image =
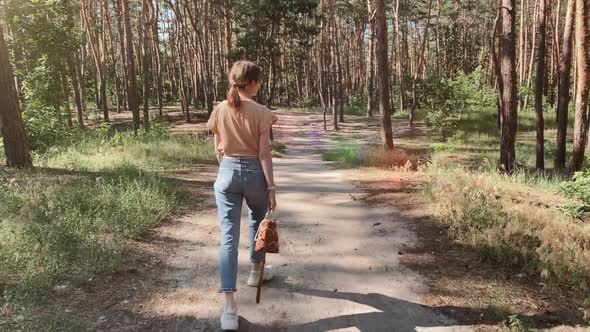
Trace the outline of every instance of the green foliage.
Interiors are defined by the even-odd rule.
[[[434,131],[441,136],[442,140],[445,141],[452,130],[456,128],[459,117],[459,113],[462,109],[462,100],[459,99],[450,81],[445,79],[440,80],[431,78],[420,81],[420,89],[424,94],[421,99],[422,103],[421,107],[428,110],[425,120],[427,125],[433,128]]]
[[[276,58],[280,55],[282,42],[287,41],[299,55],[309,57],[308,50],[312,45],[314,35],[318,33],[318,27],[316,20],[315,11],[318,5],[318,0],[295,1],[291,0],[242,0],[239,5],[239,10],[235,11],[235,21],[236,43],[237,49],[233,57],[242,58],[247,55],[251,58]],[[251,19],[256,16],[256,20]]]
[[[452,132],[458,128],[462,118],[467,114],[487,112],[495,108],[495,92],[487,86],[484,79],[484,72],[482,68],[478,67],[471,73],[467,75],[463,74],[458,75],[454,80],[442,79],[431,77],[421,80],[418,84],[418,96],[421,108],[428,110],[425,119],[427,124],[445,141]]]
[[[75,132],[68,128],[66,123],[57,117],[54,110],[39,103],[35,102],[26,106],[23,112],[23,119],[25,126],[29,143],[33,151],[37,153],[44,153],[53,146],[61,144],[72,139]]]
[[[355,144],[338,142],[335,146],[322,152],[322,158],[327,161],[332,161],[352,165],[360,165],[363,160],[362,148]]]
[[[178,209],[179,192],[173,184],[130,165],[122,165],[96,173],[75,173],[53,174],[49,171],[36,171],[1,174],[0,209],[0,265],[4,267],[0,272],[0,283],[27,296],[34,297],[57,280],[80,280],[99,272],[112,271],[120,261],[120,255],[124,239],[140,236],[147,228],[167,218]]]
[[[511,315],[506,318],[505,324],[509,327],[510,327],[511,331],[518,332],[527,332],[532,331],[528,326],[528,324],[522,319],[517,315]]]
[[[35,1],[7,0],[4,5],[7,24],[10,28],[12,38],[10,47],[14,54],[14,61],[17,76],[23,79],[24,83],[23,89],[26,104],[31,103],[30,111],[44,111],[49,106],[54,107],[57,103],[58,98],[63,95],[61,81],[67,73],[66,63],[73,55],[83,40],[83,35],[75,25],[73,14],[76,10],[72,1],[62,0],[39,0]]]
[[[565,205],[561,209],[574,217],[581,217],[585,213],[590,212],[590,170],[584,170],[586,171],[576,173],[571,181],[565,182],[561,185],[562,192],[569,198],[578,200],[581,203],[573,205]]]
[[[353,95],[348,99],[348,103],[344,106],[344,110],[345,114],[365,116],[367,113],[367,96],[363,93],[358,93]]]
[[[319,32],[319,18],[316,13],[319,0],[242,0],[235,3],[239,10],[234,10],[234,29],[236,37],[236,46],[228,57],[232,60],[244,59],[255,60],[263,69],[263,73],[271,73],[271,66],[274,71],[282,56],[287,53],[298,61],[289,61],[283,71],[284,75],[300,73],[306,61],[312,55],[309,51],[313,45],[315,35]],[[275,94],[281,94],[286,89],[291,92],[296,91],[296,80],[294,76],[287,77],[288,86],[280,85]],[[268,89],[261,89],[262,94],[266,93]],[[262,96],[266,99],[270,96]]]

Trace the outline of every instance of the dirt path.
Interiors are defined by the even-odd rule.
[[[419,274],[400,265],[398,252],[415,244],[415,235],[395,210],[384,208],[369,208],[359,200],[365,193],[344,181],[342,174],[320,159],[318,149],[329,143],[321,128],[320,116],[283,113],[276,135],[279,141],[287,143],[287,156],[275,161],[279,203],[278,214],[282,250],[280,255],[269,255],[268,260],[276,269],[277,277],[264,288],[261,304],[255,305],[255,289],[245,286],[248,269],[247,248],[247,222],[242,222],[237,300],[240,312],[240,331],[320,331],[335,330],[358,331],[413,331],[470,330],[456,325],[439,309],[420,304],[420,294],[427,291]],[[131,287],[142,288],[137,294],[114,300],[113,308],[97,320],[97,330],[122,331],[219,331],[218,318],[222,308],[221,298],[216,292],[218,285],[218,252],[219,232],[214,203],[210,195],[204,211],[183,217],[179,222],[159,228],[157,232],[158,241],[177,244],[153,269],[130,283]],[[196,180],[189,176],[186,181]],[[244,209],[243,220],[247,217]]]

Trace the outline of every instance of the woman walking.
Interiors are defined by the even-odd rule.
[[[270,133],[271,125],[278,119],[269,109],[250,99],[256,95],[260,87],[261,69],[255,64],[248,61],[238,61],[233,65],[229,74],[229,89],[226,100],[216,106],[206,127],[214,133],[217,158],[220,165],[217,178],[214,187],[221,232],[220,265],[221,292],[225,294],[225,305],[221,320],[222,330],[238,330],[238,314],[234,294],[237,290],[237,262],[240,231],[240,221],[242,205],[245,199],[249,212],[249,240],[250,260],[253,265],[247,282],[248,286],[257,286],[263,266],[261,253],[255,251],[255,235],[260,223],[268,212],[276,209],[276,200],[271,149]],[[272,278],[272,272],[267,267],[264,271],[264,281]]]

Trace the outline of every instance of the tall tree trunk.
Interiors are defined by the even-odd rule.
[[[339,92],[340,78],[338,74],[337,61],[336,46],[336,37],[335,4],[335,0],[328,0],[329,19],[330,49],[330,61],[331,91],[332,103],[333,129],[338,131],[338,112]]]
[[[537,23],[537,67],[535,91],[536,130],[536,169],[539,171],[543,171],[545,167],[544,162],[544,130],[543,107],[543,97],[545,77],[545,67],[546,47],[545,43],[546,31],[546,17],[547,7],[546,0],[539,0],[539,5]]]
[[[501,14],[502,29],[500,37],[500,63],[502,75],[502,120],[500,162],[502,170],[508,173],[512,173],[515,165],[515,143],[517,128],[517,106],[516,71],[515,65],[516,61],[515,46],[515,0],[500,0],[501,4],[500,8]]]
[[[554,165],[556,170],[561,170],[565,168],[566,160],[566,145],[567,139],[568,119],[570,95],[570,80],[572,60],[573,30],[573,25],[576,0],[569,0],[568,2],[562,42],[562,48],[559,61],[558,84],[558,97],[557,120],[557,129],[556,148]]]
[[[320,40],[318,52],[319,56],[318,67],[319,83],[318,88],[318,92],[320,96],[320,100],[322,109],[323,125],[325,132],[327,129],[327,110],[328,106],[327,77],[326,68],[327,64],[326,57],[327,54],[326,49],[327,42],[326,41],[326,21],[323,15],[325,12],[325,0],[320,0],[319,8],[322,15],[320,26],[320,32],[319,36]]]
[[[494,23],[494,27],[490,41],[490,50],[494,72],[496,88],[497,122],[497,126],[500,133],[502,129],[502,118],[503,106],[502,102],[503,92],[503,88],[502,73],[498,57],[500,53],[500,47],[499,42],[496,42],[496,38],[500,36],[501,26],[501,19],[500,12],[499,10]]]
[[[414,74],[412,89],[412,107],[410,113],[409,123],[410,127],[413,127],[415,118],[415,112],[417,104],[416,87],[417,89],[417,81],[422,70],[424,63],[424,55],[428,39],[428,34],[430,23],[430,17],[432,5],[432,0],[430,0],[428,7],[427,22],[425,28],[419,57],[418,61],[418,65]]]
[[[151,49],[152,45],[149,37],[151,31],[153,11],[151,0],[143,0],[143,7],[142,11],[143,27],[142,31],[143,37],[143,57],[142,61],[143,81],[143,121],[145,130],[149,132],[149,109],[150,87],[152,79],[152,67],[151,58],[152,60]]]
[[[163,80],[162,59],[160,47],[159,30],[159,26],[160,8],[159,1],[156,1],[156,9],[154,17],[152,21],[152,34],[154,54],[156,63],[156,85],[159,117],[163,117]]]
[[[378,71],[378,82],[379,102],[381,126],[381,137],[383,146],[389,150],[393,149],[393,140],[391,118],[392,108],[391,110],[389,95],[389,77],[387,28],[385,9],[385,0],[374,0],[375,7],[376,53],[376,60]]]
[[[127,89],[127,97],[129,110],[132,112],[134,133],[137,135],[140,125],[139,100],[137,90],[137,83],[134,50],[133,37],[131,27],[128,1],[124,0],[117,0],[121,6],[121,11],[124,23],[124,31],[126,55]]]
[[[520,21],[518,45],[518,79],[519,85],[523,83],[524,69],[525,66],[524,61],[525,48],[524,43],[524,36],[525,30],[524,21],[526,9],[524,0],[520,0],[520,7],[521,11],[520,16]]]
[[[395,38],[396,60],[396,67],[398,76],[399,84],[399,109],[403,110],[405,105],[404,90],[404,75],[402,51],[400,28],[399,15],[400,17],[400,0],[396,0],[395,4],[394,23]]]
[[[372,118],[373,116],[373,111],[375,102],[374,97],[374,74],[375,70],[374,66],[375,60],[375,11],[372,4],[373,0],[367,0],[368,7],[369,23],[369,40],[368,44],[367,65],[366,81],[367,80],[366,86],[367,98],[367,117]]]
[[[76,106],[78,126],[80,129],[84,129],[83,110],[83,104],[78,77],[77,70],[75,63],[75,59],[73,55],[68,56],[68,69],[72,85],[72,89],[74,92],[74,99]]]
[[[577,0],[575,14],[575,36],[576,58],[576,99],[575,114],[574,137],[572,157],[570,161],[570,167],[572,171],[579,171],[584,161],[585,152],[588,133],[588,105],[589,81],[590,77],[589,73],[588,42],[588,5],[587,1]]]
[[[1,126],[7,165],[11,167],[32,167],[32,161],[23,121],[21,116],[13,72],[9,58],[9,52],[4,39],[3,29],[0,25],[0,126]]]
[[[104,121],[109,121],[109,115],[108,102],[106,94],[106,79],[105,56],[105,32],[101,29],[97,29],[95,2],[87,0],[81,0],[81,11],[84,25],[92,53],[95,64],[97,87],[97,93],[96,97],[97,106],[103,113]],[[108,14],[108,6],[105,1],[99,4],[101,13],[100,18],[103,21],[99,24],[104,27],[105,25],[106,17]]]
[[[526,86],[527,90],[530,88],[533,74],[532,74],[534,66],[535,60],[536,45],[538,45],[536,40],[537,38],[537,32],[536,30],[538,26],[538,16],[539,4],[535,3],[534,7],[533,34],[529,61],[528,70],[524,73],[526,73]],[[529,101],[529,94],[526,94],[522,103],[523,109],[527,109]]]

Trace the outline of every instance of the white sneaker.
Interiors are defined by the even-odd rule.
[[[254,271],[252,270],[248,279],[247,284],[252,287],[257,287],[259,282],[260,276],[260,271]],[[274,276],[273,270],[271,265],[269,265],[264,267],[264,272],[263,281],[267,281],[271,280]]]
[[[224,330],[238,330],[238,315],[237,308],[235,309],[224,309],[224,311],[222,315],[220,320],[221,324],[221,329]]]

